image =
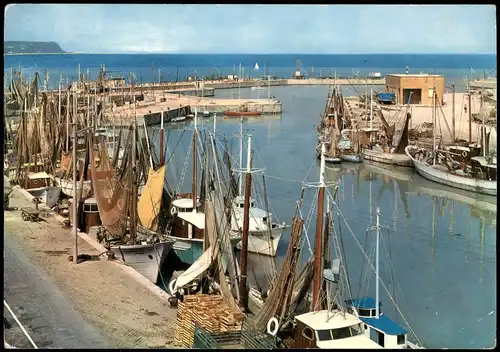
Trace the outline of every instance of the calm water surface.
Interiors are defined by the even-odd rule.
[[[375,206],[381,209],[381,223],[390,229],[382,233],[380,265],[382,281],[387,285],[402,312],[421,341],[427,348],[482,348],[495,346],[496,318],[496,198],[451,189],[423,179],[411,169],[372,165],[344,163],[327,169],[326,180],[339,183],[337,203],[352,232],[362,246],[365,242],[367,226],[375,224]],[[324,107],[328,87],[278,87],[270,93],[283,102],[283,115],[244,119],[244,131],[253,135],[255,167],[265,166],[267,190],[273,213],[282,221],[291,222],[296,202],[300,197],[302,180],[315,181],[319,180],[319,163],[315,159],[316,136],[314,128]],[[341,223],[348,268],[353,294],[375,295],[374,275],[360,281],[363,257],[346,224],[335,215],[335,223]],[[177,147],[167,170],[169,182],[178,182],[192,135],[191,131],[186,131],[180,142],[181,131],[173,130],[169,132],[169,154]],[[234,156],[238,159],[239,142],[235,135],[239,133],[239,119],[225,119],[218,117],[217,132],[226,134]],[[253,255],[250,259],[253,266],[260,267],[255,270],[258,282],[265,281],[269,259]],[[385,291],[381,286],[381,296],[384,311],[395,319],[397,315]],[[278,268],[285,254],[289,238],[288,232],[281,240],[276,261]],[[314,188],[306,192],[303,211],[305,217],[312,203]],[[267,97],[267,93],[241,89],[241,97]],[[182,190],[189,191],[191,179],[191,161],[189,161]],[[199,118],[201,129],[213,129],[213,120]],[[238,94],[237,90],[217,91],[217,97],[231,97]],[[314,216],[308,230],[309,241],[313,247],[315,220]],[[150,128],[150,138],[158,140],[158,128]],[[374,235],[368,235],[366,250],[368,254]],[[310,253],[307,247],[302,252],[304,262]],[[193,128],[190,123],[178,127]],[[394,272],[389,272],[389,261]]]

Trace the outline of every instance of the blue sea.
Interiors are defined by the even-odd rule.
[[[213,76],[225,76],[229,74],[238,74],[241,63],[243,75],[253,77],[266,74],[289,78],[295,71],[298,61],[308,77],[335,76],[366,77],[369,72],[379,72],[383,75],[390,73],[404,73],[407,65],[410,73],[426,73],[443,74],[448,82],[454,82],[458,85],[466,79],[481,77],[485,75],[496,76],[496,55],[492,54],[359,54],[352,55],[340,54],[325,55],[281,54],[145,54],[56,54],[52,55],[24,55],[4,56],[4,70],[7,75],[11,68],[21,67],[25,75],[32,75],[37,69],[41,74],[46,69],[50,76],[49,86],[55,88],[60,75],[71,81],[77,79],[78,64],[82,73],[95,79],[102,63],[112,75],[122,75],[126,77],[133,73],[137,82],[151,82],[154,74],[154,82],[183,80],[190,76],[206,77]],[[259,66],[258,71],[254,67],[257,62]]]

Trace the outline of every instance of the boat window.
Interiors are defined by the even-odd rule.
[[[332,336],[332,337],[334,340],[341,339],[349,337],[351,337],[351,331],[349,327],[342,327],[344,328],[340,328],[331,330]]]
[[[329,329],[325,330],[317,330],[318,341],[328,341],[332,340],[331,330],[327,330]]]
[[[244,203],[239,203],[239,208],[244,208]]]
[[[397,335],[397,343],[398,345],[402,345],[405,344],[405,335],[403,334],[399,335]]]
[[[362,330],[360,324],[356,324],[351,326],[337,329],[332,329],[331,332],[332,337],[334,340],[346,338],[356,336],[362,334]]]
[[[305,327],[302,333],[302,334],[306,339],[310,340],[314,340],[314,333],[312,329],[308,327]]]
[[[255,207],[255,203],[253,202],[251,202],[250,205],[250,207]]]
[[[262,220],[263,223],[266,223],[267,221],[267,217],[263,217]]]
[[[362,309],[360,308],[358,312],[359,312],[359,316],[363,316],[367,317],[372,316],[370,315],[371,311],[370,309]]]

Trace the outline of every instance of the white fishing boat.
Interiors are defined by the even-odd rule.
[[[259,70],[259,66],[257,62],[256,63],[254,67],[255,70]]]
[[[212,114],[208,111],[203,111],[202,113],[202,117],[210,117],[211,115]]]
[[[178,122],[186,120],[186,117],[184,116],[178,116],[180,117],[175,117],[170,120],[170,122]]]
[[[413,165],[412,160],[405,154],[400,154],[392,152],[386,152],[379,146],[375,146],[371,149],[365,148],[363,150],[363,161],[374,162],[399,166],[412,167]]]
[[[60,187],[62,192],[69,197],[75,198],[76,196],[74,192],[73,183],[73,181],[69,179],[57,177],[53,177],[58,187]],[[83,187],[82,194],[85,199],[90,193],[91,191],[91,185],[92,181],[90,180],[84,180],[83,183]],[[77,188],[77,192],[79,191],[81,186],[80,187],[81,182],[79,181],[78,180],[76,190]]]
[[[251,89],[253,91],[259,91],[268,89],[266,87],[258,86],[252,86]]]
[[[341,139],[338,146],[341,151],[341,159],[345,161],[358,163],[362,162],[362,153],[359,153],[359,143],[358,130],[344,129],[341,132]]]
[[[125,245],[111,246],[111,250],[114,254],[116,258],[122,261],[133,268],[153,283],[157,282],[159,272],[169,252],[173,247],[175,241],[166,241],[157,243],[147,244],[147,243],[135,245]]]
[[[257,253],[271,256],[275,256],[283,231],[288,227],[284,222],[283,224],[273,223],[272,214],[262,209],[255,206],[255,200],[250,197],[249,214],[248,249],[248,252]],[[235,219],[231,224],[232,232],[236,234],[239,234],[243,226],[244,200],[244,196],[237,196],[233,201],[233,212]],[[241,242],[239,242],[236,247],[241,250]]]
[[[405,150],[408,156],[411,160],[417,171],[420,175],[432,181],[464,190],[497,196],[497,181],[475,178],[461,170],[450,171],[448,168],[442,165],[433,165],[426,162],[424,158],[425,149],[414,147],[416,146],[407,146]],[[482,157],[474,157],[473,160],[477,158],[482,165],[487,168],[494,169],[496,174],[496,164],[489,164],[482,160]]]
[[[496,156],[490,157],[487,153],[488,148],[486,138],[483,137],[481,143],[481,149],[483,156],[477,156],[471,157],[469,162],[465,159],[468,155],[468,152],[462,150],[462,154],[451,153],[449,148],[443,148],[439,149],[437,138],[437,133],[436,122],[438,116],[436,110],[436,96],[434,93],[433,100],[433,146],[431,151],[413,146],[406,146],[405,151],[420,175],[432,181],[464,190],[476,192],[491,195],[497,195],[497,182],[496,175],[497,169],[496,160]],[[482,135],[487,136],[484,124],[484,117],[481,97],[481,114],[483,117]],[[461,162],[454,160],[450,155],[452,154],[463,158]],[[452,147],[452,151],[457,149]]]

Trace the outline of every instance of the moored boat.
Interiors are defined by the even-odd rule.
[[[236,117],[255,116],[261,116],[262,114],[261,112],[253,111],[224,111],[224,115],[228,117]]]
[[[491,195],[497,195],[496,165],[494,164],[483,163],[483,167],[488,171],[487,169],[494,171],[495,179],[481,179],[476,176],[476,178],[470,171],[464,171],[460,169],[452,171],[442,165],[432,165],[425,161],[425,149],[418,148],[414,146],[407,146],[405,150],[415,167],[418,173],[422,176],[432,181],[464,190],[476,192]],[[487,172],[483,173],[487,176]]]

